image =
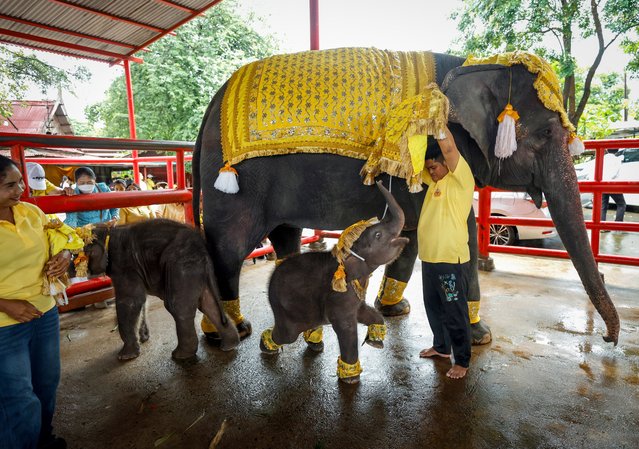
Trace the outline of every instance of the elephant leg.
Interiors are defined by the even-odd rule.
[[[393,263],[386,266],[385,271],[375,303],[375,307],[385,316],[396,316],[408,314],[410,311],[410,305],[407,299],[403,297],[403,293],[411,276],[417,255],[417,233],[415,229],[411,231],[402,231],[401,236],[409,238],[409,242],[400,255]]]
[[[284,225],[280,225],[271,231],[268,236],[269,239],[273,245],[277,258],[276,264],[278,264],[286,258],[292,255],[300,253],[300,242],[303,229]]]
[[[293,343],[297,338],[299,334],[294,325],[287,320],[277,319],[275,325],[271,328],[266,329],[261,335],[260,344],[260,350],[266,354],[273,354],[278,353],[283,345]]]
[[[255,227],[251,229],[251,234],[240,232],[232,225],[225,223],[217,224],[214,219],[212,222],[205,222],[205,228],[207,248],[212,257],[213,264],[220,293],[222,306],[227,315],[235,322],[240,338],[245,338],[252,333],[251,323],[243,316],[240,309],[239,286],[240,273],[244,259],[261,240],[267,231],[261,227]],[[213,344],[221,343],[221,337],[215,325],[204,315],[201,323],[201,327],[208,341]],[[240,222],[255,223],[250,217],[245,217]],[[224,224],[227,228],[221,227]]]
[[[193,321],[195,317],[195,306],[189,311],[183,310],[179,312],[169,310],[175,320],[178,343],[177,347],[172,352],[172,358],[178,361],[186,361],[195,359],[198,346],[198,340],[197,335]],[[178,298],[174,298],[179,301],[189,301],[193,304],[196,300],[195,298]]]
[[[119,276],[112,276],[113,283],[116,294],[116,309],[119,333],[124,345],[118,354],[118,360],[129,360],[138,357],[140,353],[140,348],[136,333],[136,329],[140,315],[146,301],[146,293],[145,288],[141,280],[136,277],[128,277],[123,279]]]
[[[358,357],[357,324],[351,319],[343,319],[336,321],[332,321],[332,325],[338,339],[340,350],[340,354],[337,365],[337,373],[340,381],[351,384],[358,383],[360,378],[361,368]]]
[[[307,344],[309,349],[315,352],[321,352],[324,350],[323,333],[323,326],[320,326],[304,331],[303,336],[304,339]]]
[[[368,326],[368,330],[364,342],[374,347],[380,349],[384,347],[383,343],[386,333],[386,326],[384,323],[384,319],[380,312],[363,302],[362,302],[358,310],[357,317],[357,321],[360,323]]]
[[[490,343],[492,339],[490,328],[480,318],[479,313],[481,296],[478,275],[478,248],[477,229],[475,217],[472,207],[467,221],[469,238],[470,260],[468,278],[468,305],[471,328],[471,341],[473,345],[481,345]]]

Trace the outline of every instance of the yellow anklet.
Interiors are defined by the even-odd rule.
[[[367,339],[374,341],[383,341],[386,335],[387,329],[385,324],[373,324],[368,326]]]
[[[381,304],[386,306],[398,304],[403,298],[403,294],[406,287],[408,283],[389,278],[384,276],[382,280],[378,294]]]
[[[337,374],[339,378],[343,379],[357,376],[361,374],[362,370],[359,360],[354,364],[348,364],[342,361],[341,356],[338,356],[337,370]]]
[[[280,345],[274,342],[272,338],[272,328],[267,328],[269,329],[264,330],[261,336],[261,340],[263,344],[267,349],[271,351],[275,351],[282,347],[282,345]]]
[[[323,328],[324,327],[320,326],[319,327],[305,331],[303,334],[304,340],[308,343],[318,343],[322,342],[323,338]]]

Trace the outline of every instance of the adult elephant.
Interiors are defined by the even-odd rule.
[[[547,89],[538,85],[538,76],[521,64],[482,64],[463,67],[464,59],[442,54],[432,54],[435,80],[450,102],[449,127],[461,152],[470,164],[478,184],[528,192],[539,207],[544,193],[557,229],[590,298],[607,325],[606,341],[617,342],[619,327],[618,315],[598,273],[584,224],[576,177],[568,149],[569,132],[563,111],[551,111],[542,102]],[[239,277],[243,260],[265,235],[269,236],[279,258],[298,252],[302,228],[342,229],[359,220],[384,213],[385,201],[373,186],[363,184],[359,173],[364,165],[363,160],[318,151],[313,154],[300,153],[247,159],[234,165],[238,175],[239,191],[233,195],[214,189],[215,176],[226,161],[221,149],[229,115],[242,114],[242,110],[225,104],[225,94],[230,85],[228,81],[213,98],[206,112],[194,151],[194,209],[198,218],[200,187],[203,195],[203,222],[209,250],[213,260],[222,297],[242,336],[251,333],[250,325],[239,311]],[[404,180],[381,173],[377,178],[391,191],[405,213],[405,229],[403,233],[411,241],[397,261],[387,267],[376,306],[389,314],[407,312],[407,303],[400,295],[410,276],[417,253],[416,228],[425,192],[411,193]],[[509,101],[521,115],[517,128],[517,150],[508,158],[497,158],[494,151],[499,113]],[[313,88],[313,73],[303,73],[295,103],[299,112],[314,101],[329,105],[331,93]],[[479,300],[479,289],[475,269],[471,287],[471,299]],[[264,88],[263,82],[278,75],[275,70],[255,83],[256,89]],[[354,82],[345,76],[333,86]],[[405,83],[388,94],[393,96],[406,87]],[[476,242],[471,242],[473,259],[476,263]],[[482,334],[481,323],[474,323],[474,329]],[[474,230],[474,218],[469,215],[469,227]],[[555,95],[561,97],[557,86],[552,86]],[[214,336],[214,329],[202,327]]]

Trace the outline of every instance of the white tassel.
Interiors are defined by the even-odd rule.
[[[502,159],[511,156],[517,148],[515,124],[519,117],[518,113],[513,109],[511,104],[507,104],[505,108],[499,116],[498,119],[499,123],[497,133],[495,148],[495,156]]]
[[[579,137],[572,131],[569,138],[569,146],[568,144],[569,151],[572,156],[576,156],[581,154],[585,151],[585,146]]]
[[[237,179],[237,171],[227,162],[224,167],[220,169],[218,177],[215,182],[214,185],[215,188],[225,193],[232,194],[239,192],[239,185]]]

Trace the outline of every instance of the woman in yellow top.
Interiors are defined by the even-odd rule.
[[[118,225],[135,223],[146,220],[151,219],[156,217],[154,213],[148,205],[144,205],[142,206],[137,206],[122,208],[120,210],[119,217],[120,217],[117,223]],[[140,187],[135,183],[131,183],[126,189],[128,191],[141,191]]]
[[[65,441],[52,435],[52,419],[55,407],[56,392],[60,377],[60,355],[59,322],[58,311],[53,297],[42,294],[43,275],[60,276],[66,272],[70,261],[70,253],[65,250],[50,258],[47,234],[44,227],[49,221],[44,213],[34,205],[21,202],[20,198],[25,188],[21,174],[15,162],[0,155],[0,386],[0,401],[2,408],[0,415],[0,441],[12,448],[66,448]]]

